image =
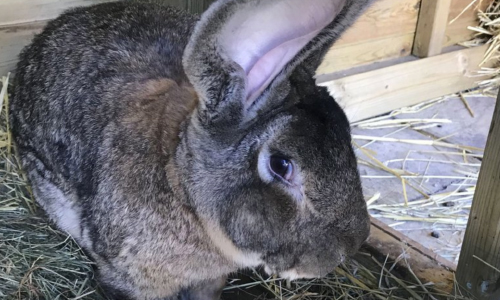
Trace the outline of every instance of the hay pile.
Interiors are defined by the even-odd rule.
[[[479,83],[480,88],[482,88],[484,93],[489,95],[496,96],[498,87],[500,86],[500,4],[500,0],[493,0],[485,11],[478,11],[479,25],[477,26],[470,26],[467,28],[476,33],[473,40],[466,42],[460,44],[469,47],[484,44],[488,44],[489,46],[481,65],[492,65],[492,67],[483,67],[479,73],[482,75],[486,75],[491,78],[483,81]],[[476,2],[478,0],[474,0],[472,4]]]
[[[439,291],[440,283],[422,283],[416,277],[409,281],[402,280],[397,270],[396,263],[386,261],[382,263],[368,254],[362,252],[356,257],[364,263],[355,260],[351,260],[337,268],[335,272],[322,279],[310,280],[300,280],[289,282],[275,278],[264,278],[259,272],[245,273],[249,277],[230,280],[222,299],[246,300],[255,299],[304,300],[330,300],[334,299],[365,300],[426,300],[430,299],[435,300],[439,299],[472,300],[462,295],[452,296]],[[400,259],[404,261],[406,255],[403,250]],[[246,281],[240,285],[239,281]],[[238,293],[231,293],[234,289]]]

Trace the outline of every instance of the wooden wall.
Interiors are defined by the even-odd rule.
[[[325,58],[325,60],[318,70],[318,75],[322,75],[346,70],[351,68],[411,55],[415,36],[420,6],[420,0],[377,0],[374,4],[358,21],[355,25],[346,32],[338,42],[334,45]],[[477,25],[477,15],[476,4],[462,15],[454,22],[447,25],[444,47],[448,47],[472,38],[473,34],[467,27]],[[473,0],[452,0],[448,20],[450,21],[457,17]],[[479,8],[485,10],[490,1],[484,0]]]
[[[371,63],[410,55],[414,38],[418,16],[420,0],[378,0],[364,14],[341,38],[332,48],[325,58],[325,60],[318,70],[318,75],[326,74],[348,69],[354,67]]]
[[[468,26],[476,26],[478,22],[477,13],[476,7],[484,11],[485,11],[488,6],[491,2],[491,0],[483,0],[480,6],[478,7],[474,4],[475,5],[463,13],[456,21],[448,25],[446,32],[446,37],[444,42],[444,46],[451,46],[456,44],[460,42],[470,40],[473,36],[473,32],[467,29]],[[452,4],[450,8],[450,14],[448,20],[451,21],[456,18],[459,14],[463,12],[466,7],[473,1],[471,0],[452,0]]]

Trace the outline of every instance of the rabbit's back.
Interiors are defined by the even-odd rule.
[[[190,281],[184,277],[212,268],[211,262],[222,264],[210,246],[199,240],[198,225],[190,211],[185,211],[174,194],[167,168],[177,142],[179,127],[196,105],[197,98],[182,68],[182,56],[197,17],[160,4],[124,1],[75,9],[67,12],[49,23],[43,32],[22,52],[15,79],[15,90],[10,109],[13,132],[23,165],[33,188],[34,196],[54,222],[73,236],[99,264],[102,283],[109,286],[110,291],[119,287],[128,294],[149,295],[153,298],[176,291],[180,283],[171,281],[170,274],[179,273],[179,282]],[[199,252],[216,257],[200,261],[190,268],[175,265],[181,255],[189,261],[195,261]],[[183,244],[198,244],[198,252],[188,251]],[[141,273],[145,268],[156,281]],[[157,256],[159,249],[168,255]],[[182,233],[184,229],[190,232],[188,237]],[[169,260],[169,255],[177,256],[176,260]],[[141,257],[132,259],[140,251]]]
[[[166,78],[178,83],[187,82],[181,63],[183,52],[197,17],[159,4],[134,2],[116,2],[103,4],[87,8],[79,8],[69,11],[47,25],[46,29],[34,39],[33,43],[22,52],[15,83],[15,94],[12,106],[12,119],[14,131],[20,148],[36,149],[44,164],[52,167],[53,171],[84,185],[91,184],[91,170],[100,145],[103,141],[102,131],[111,122],[125,113],[128,103],[135,100],[130,95],[139,91],[143,82]],[[79,190],[90,190],[90,185]]]

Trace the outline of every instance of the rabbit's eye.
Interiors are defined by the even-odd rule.
[[[291,181],[293,174],[293,165],[291,161],[290,160],[283,157],[277,156],[271,156],[270,161],[270,168],[273,173],[278,176],[287,181]]]

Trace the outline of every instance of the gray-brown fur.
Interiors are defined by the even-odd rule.
[[[201,19],[157,3],[117,2],[70,10],[49,24],[21,54],[16,76],[14,97],[11,106],[13,134],[36,198],[52,220],[62,229],[68,231],[96,262],[101,282],[116,299],[218,299],[226,275],[241,268],[263,265],[270,271],[279,273],[289,271],[320,276],[332,271],[345,255],[354,254],[367,236],[369,225],[354,154],[350,144],[349,124],[343,112],[324,88],[314,85],[314,71],[325,51],[352,22],[368,1],[347,0],[338,16],[289,62],[255,101],[244,105],[245,73],[218,48],[218,30],[241,4],[253,3],[258,7],[263,0],[220,0]],[[293,160],[301,179],[302,201],[297,201],[283,182],[262,180],[257,164],[266,151],[285,155]]]

